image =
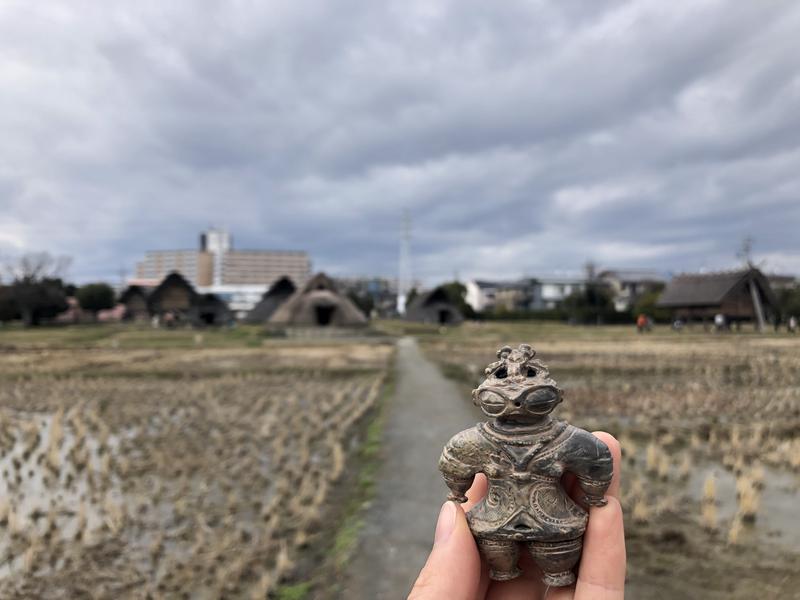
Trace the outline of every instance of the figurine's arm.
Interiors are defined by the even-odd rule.
[[[602,441],[590,433],[580,430],[573,437],[574,444],[567,452],[565,467],[567,471],[574,473],[584,494],[582,500],[590,506],[605,506],[607,502],[604,495],[610,484],[613,474],[613,460],[609,449]]]
[[[470,429],[461,432],[452,438],[445,447],[439,461],[439,469],[450,491],[448,499],[456,502],[463,503],[467,501],[466,492],[470,487],[476,474],[479,470],[479,450],[474,429]]]

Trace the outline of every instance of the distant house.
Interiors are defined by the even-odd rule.
[[[208,293],[198,295],[197,304],[197,319],[196,323],[202,325],[222,325],[230,323],[233,319],[233,315],[227,303],[215,294]]]
[[[576,292],[580,292],[586,289],[586,280],[581,278],[559,277],[538,277],[539,292],[536,304],[531,308],[540,309],[552,309],[557,308],[568,297]]]
[[[537,279],[526,278],[521,280],[511,281],[468,280],[465,285],[466,290],[465,301],[475,312],[483,312],[495,310],[514,311],[521,311],[534,309],[541,306],[541,287]]]
[[[405,320],[446,325],[460,324],[464,319],[463,315],[458,308],[450,299],[443,287],[436,288],[415,296],[406,308]]]
[[[615,311],[622,312],[631,310],[641,296],[647,293],[658,291],[664,287],[666,279],[656,271],[633,269],[622,269],[620,270],[605,270],[599,273],[598,280],[606,285],[612,295]]]
[[[115,323],[123,321],[125,319],[126,309],[125,305],[118,303],[114,307],[98,311],[96,318],[98,322],[105,323]]]
[[[148,297],[153,288],[139,285],[129,285],[122,293],[119,299],[119,303],[125,307],[124,320],[137,321],[145,321],[149,319],[150,315],[148,307]]]
[[[319,273],[308,281],[304,287],[297,291],[277,308],[269,319],[270,325],[310,327],[358,327],[365,326],[368,322],[367,318],[359,308],[348,298],[339,292],[333,280],[323,273]]]
[[[478,313],[494,309],[497,289],[503,284],[494,281],[478,280],[468,280],[465,285],[466,290],[465,301],[469,305]]]
[[[742,270],[704,274],[685,274],[674,277],[667,285],[657,302],[658,307],[672,310],[675,317],[687,320],[711,320],[718,314],[724,315],[728,322],[753,321],[762,326],[777,313],[777,302],[768,280],[757,268],[750,268]]]
[[[170,272],[152,292],[148,298],[148,309],[150,314],[162,317],[167,315],[182,320],[193,322],[197,320],[197,313],[196,308],[198,300],[198,295],[194,288],[183,276],[176,272]]]
[[[361,306],[370,306],[372,315],[385,318],[397,316],[397,298],[398,292],[396,279],[377,277],[338,277],[336,281],[337,289],[352,299],[357,299]]]
[[[183,276],[176,272],[172,272],[147,296],[147,305],[149,314],[157,317],[165,322],[187,323],[193,325],[213,325],[224,324],[230,320],[230,312],[225,302],[213,294],[199,294]]]
[[[776,293],[782,290],[791,290],[800,287],[800,281],[797,277],[792,275],[772,274],[765,274],[770,284],[771,289]]]
[[[68,296],[66,299],[67,309],[54,317],[53,321],[60,324],[75,324],[83,322],[88,322],[92,320],[90,315],[80,307],[80,305],[76,297],[72,296]]]
[[[290,278],[284,276],[272,285],[263,295],[260,301],[256,305],[248,314],[245,320],[249,323],[254,324],[266,323],[279,306],[282,304],[296,292],[296,287]]]

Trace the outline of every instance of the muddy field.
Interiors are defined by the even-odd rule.
[[[0,331],[0,598],[264,598],[296,580],[306,556],[315,555],[321,531],[331,534],[326,520],[352,456],[357,452],[363,430],[380,396],[393,349],[382,341],[311,343],[269,340],[255,335],[84,329],[53,336]]]
[[[490,324],[481,326],[469,325],[442,334],[422,336],[427,355],[440,364],[446,374],[463,383],[465,392],[480,381],[483,367],[494,358],[493,350],[506,343],[530,342],[565,390],[565,400],[556,413],[587,429],[605,429],[621,439],[624,454],[623,493],[629,561],[627,596],[635,599],[688,598],[800,598],[800,514],[798,510],[800,472],[800,338],[748,334],[734,335],[662,331],[640,336],[628,329]]]
[[[356,541],[359,504],[352,505],[364,474],[361,453],[373,441],[364,440],[392,369],[392,339],[317,340],[275,340],[254,329],[196,332],[83,326],[58,330],[0,330],[0,598],[305,598],[314,596],[313,574],[328,563],[342,567]],[[628,597],[635,599],[797,598],[800,587],[800,522],[797,508],[800,470],[800,339],[787,336],[658,331],[641,336],[626,328],[575,328],[555,325],[491,324],[440,330],[387,323],[383,331],[416,335],[427,356],[463,387],[463,403],[500,345],[531,342],[566,392],[557,413],[588,429],[606,429],[621,439],[624,453],[623,494],[629,562]]]

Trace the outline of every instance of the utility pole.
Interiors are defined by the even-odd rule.
[[[406,311],[406,304],[411,284],[410,249],[411,223],[408,209],[403,211],[398,270],[396,311],[401,315],[404,315]]]
[[[119,278],[119,292],[121,293],[126,287],[128,270],[123,266],[121,266],[118,271]]]
[[[747,267],[752,267],[752,250],[754,243],[754,238],[750,236],[746,236],[742,241],[740,248],[737,253],[737,257],[741,259]]]
[[[754,274],[752,272],[748,274],[748,285],[754,310],[755,326],[758,331],[763,331],[766,326],[766,320],[764,310]],[[743,260],[747,269],[752,271],[755,267],[752,261],[752,251],[754,240],[751,236],[746,236],[743,240],[740,249],[737,253],[737,257]]]

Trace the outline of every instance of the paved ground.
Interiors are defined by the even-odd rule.
[[[405,598],[429,552],[438,511],[448,492],[436,467],[443,446],[453,434],[476,423],[481,416],[455,384],[443,377],[437,367],[424,358],[414,339],[404,338],[398,341],[396,394],[388,410],[382,448],[383,456],[382,468],[378,476],[376,498],[368,510],[357,553],[350,568],[343,597],[356,600],[377,600]]]

